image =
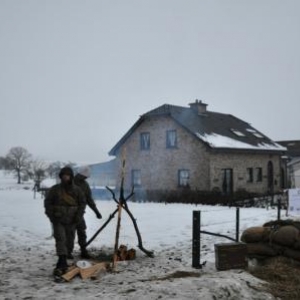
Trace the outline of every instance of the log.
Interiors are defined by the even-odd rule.
[[[97,264],[96,264],[88,268],[84,269],[80,269],[80,275],[83,280],[88,279],[86,278],[91,278],[96,272],[100,272],[102,270],[106,270],[107,268],[107,264],[106,262],[102,262]]]
[[[62,278],[69,282],[70,281],[77,275],[80,273],[80,268],[77,267],[73,267],[73,268],[63,275],[62,274]]]
[[[117,260],[122,261],[126,260],[127,252],[127,247],[124,245],[120,245],[118,252],[118,255]]]
[[[109,262],[107,263],[106,264],[105,268],[100,268],[95,271],[90,277],[92,280],[98,279],[96,278],[100,275],[99,274],[104,272],[108,270],[109,268],[110,263]]]

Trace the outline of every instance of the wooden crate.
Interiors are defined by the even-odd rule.
[[[219,244],[215,244],[215,259],[216,269],[218,270],[241,269],[243,269],[247,267],[247,258],[246,260],[247,252],[247,248],[246,244],[242,243],[223,243]]]

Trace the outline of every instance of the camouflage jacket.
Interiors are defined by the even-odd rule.
[[[85,197],[81,190],[77,186],[73,184],[67,189],[61,184],[57,184],[52,187],[47,194],[44,202],[45,210],[46,215],[48,216],[52,223],[70,224],[79,222],[83,215],[86,203]]]
[[[86,200],[86,204],[95,212],[98,211],[95,203],[92,197],[92,193],[89,185],[86,181],[86,180],[80,178],[80,176],[76,175],[74,178],[74,182],[81,190],[84,194]]]

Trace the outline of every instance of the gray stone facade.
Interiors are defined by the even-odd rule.
[[[242,153],[219,153],[210,155],[210,185],[211,189],[216,188],[222,190],[222,184],[223,180],[222,175],[222,169],[232,169],[233,179],[233,191],[244,190],[255,193],[269,193],[268,167],[268,163],[272,161],[273,169],[273,191],[277,193],[280,189],[280,178],[281,174],[280,167],[280,155],[258,154],[254,152]],[[253,169],[253,180],[249,181],[247,169]],[[262,173],[261,181],[257,179],[257,169],[261,167]]]
[[[125,177],[125,188],[130,189],[133,183],[132,170],[138,170],[140,178],[140,185],[135,188],[139,190],[175,190],[179,188],[179,178],[178,174],[179,170],[189,170],[189,176],[188,182],[190,188],[194,190],[209,191],[216,189],[222,190],[223,180],[223,175],[222,170],[227,169],[232,169],[233,186],[233,191],[244,190],[257,193],[267,193],[269,188],[268,171],[268,164],[271,160],[273,167],[273,175],[274,193],[280,189],[280,154],[268,154],[267,152],[247,151],[213,151],[199,139],[198,139],[187,130],[178,124],[170,117],[163,115],[161,116],[153,116],[144,120],[132,133],[121,146],[117,154],[119,174],[118,178],[120,179],[121,162],[122,158],[126,158]],[[177,136],[177,148],[168,148],[166,145],[166,134],[167,130],[176,130]],[[150,148],[147,150],[141,150],[141,133],[150,133]],[[253,168],[253,181],[249,182],[247,168]],[[261,181],[257,181],[256,172],[259,167],[262,171]]]

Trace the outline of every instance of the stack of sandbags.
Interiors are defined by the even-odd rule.
[[[245,230],[242,235],[241,240],[247,244],[248,256],[260,257],[281,255],[295,259],[300,261],[300,231],[291,221],[287,222],[277,222],[276,221],[267,223],[262,227],[252,227]]]
[[[271,232],[271,228],[269,227],[250,227],[244,231],[242,235],[241,240],[246,243],[254,243],[267,242],[269,241],[269,237]]]
[[[250,227],[244,231],[240,240],[247,244],[247,248],[248,256],[252,257],[254,256],[258,257],[263,256],[275,256],[278,254],[277,249],[274,249],[269,243],[271,231],[271,227]]]
[[[270,238],[271,243],[275,245],[279,245],[283,246],[282,253],[284,256],[292,258],[296,260],[300,260],[300,233],[299,229],[298,229],[292,225],[286,225],[288,226],[284,226],[280,227],[272,232]]]

